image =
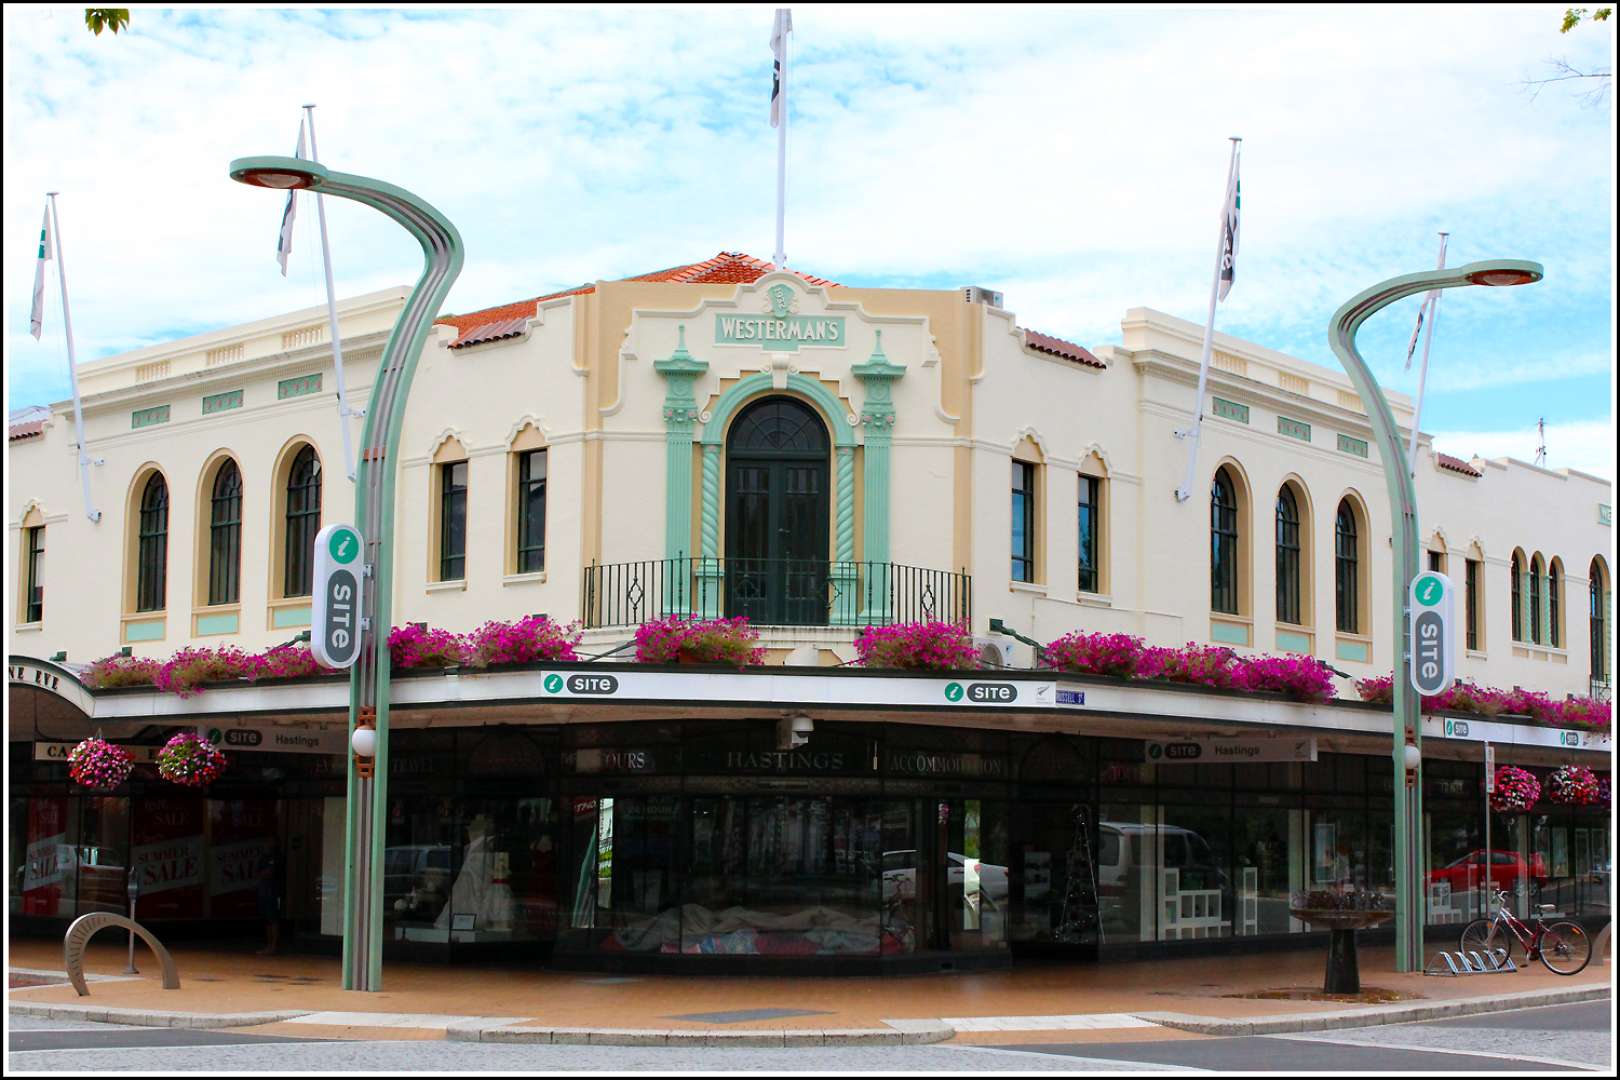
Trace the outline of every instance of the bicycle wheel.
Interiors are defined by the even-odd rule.
[[[1569,922],[1560,922],[1549,927],[1540,944],[1540,956],[1545,966],[1555,973],[1563,975],[1575,975],[1584,969],[1591,959],[1592,945],[1589,936],[1579,925]]]
[[[1463,930],[1460,941],[1460,950],[1465,953],[1477,950],[1483,955],[1494,947],[1507,947],[1511,952],[1512,936],[1506,933],[1494,934],[1495,921],[1481,918],[1473,920]]]

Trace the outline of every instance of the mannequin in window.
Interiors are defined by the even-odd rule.
[[[453,886],[450,904],[440,913],[434,925],[441,929],[450,928],[452,915],[474,915],[474,928],[481,930],[511,930],[514,904],[510,883],[509,853],[495,850],[494,823],[487,814],[478,814],[467,824],[467,841],[461,869]]]

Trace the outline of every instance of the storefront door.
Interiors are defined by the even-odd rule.
[[[747,408],[733,425],[728,444],[726,548],[727,616],[747,616],[752,622],[776,625],[815,625],[827,622],[828,592],[828,442],[824,425],[810,408],[790,398],[768,398]]]

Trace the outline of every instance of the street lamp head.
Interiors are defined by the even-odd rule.
[[[1493,287],[1514,286],[1532,283],[1540,280],[1542,274],[1527,269],[1510,268],[1506,269],[1485,270],[1467,274],[1469,284]]]
[[[229,171],[232,179],[248,185],[281,190],[314,188],[326,179],[327,171],[316,162],[298,158],[265,156],[238,159],[232,162]]]

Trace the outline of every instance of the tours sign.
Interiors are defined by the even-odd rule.
[[[1409,588],[1408,607],[1408,638],[1411,651],[1409,667],[1411,685],[1420,695],[1436,695],[1454,682],[1455,628],[1455,597],[1452,585],[1447,575],[1427,570],[1416,577]]]
[[[311,648],[317,660],[328,667],[340,669],[352,666],[358,655],[360,643],[360,612],[363,544],[355,526],[339,523],[322,528],[315,539]]]

